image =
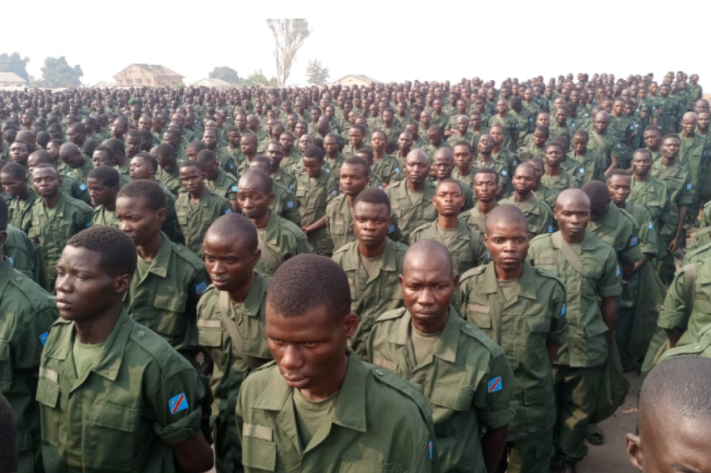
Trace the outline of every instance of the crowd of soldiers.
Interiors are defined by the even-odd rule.
[[[611,73],[528,80],[437,82],[271,89],[143,88],[0,92],[0,185],[0,392],[8,401],[17,429],[9,429],[8,403],[0,402],[0,472],[203,472],[215,466],[217,472],[571,472],[587,456],[587,443],[603,443],[601,405],[615,371],[640,371],[647,377],[641,393],[638,433],[628,435],[627,452],[635,468],[648,471],[711,471],[703,441],[711,411],[707,399],[711,358],[711,211],[709,106],[696,75],[667,73],[659,83],[652,74],[616,79]],[[661,434],[659,419],[674,435]]]

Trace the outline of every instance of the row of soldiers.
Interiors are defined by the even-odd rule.
[[[699,118],[708,115],[708,102],[698,99],[682,117],[679,136],[655,112],[643,132],[644,148],[634,150],[626,170],[620,142],[602,105],[593,104],[591,121],[553,138],[547,112],[538,112],[528,148],[517,127],[505,127],[520,101],[504,85],[489,103],[497,104],[486,128],[468,129],[482,112],[457,115],[453,129],[427,123],[428,111],[418,106],[394,144],[388,135],[393,111],[386,106],[379,117],[348,116],[348,145],[328,112],[314,122],[279,123],[265,115],[265,133],[259,116],[237,109],[234,127],[212,115],[205,116],[200,141],[186,120],[190,96],[185,94],[185,111],[178,103],[160,143],[145,126],[162,115],[114,116],[108,136],[96,116],[45,117],[64,134],[45,141],[32,104],[22,114],[22,130],[11,117],[3,123],[3,136],[13,138],[0,180],[8,198],[4,271],[19,293],[0,298],[18,318],[6,326],[34,328],[8,333],[6,356],[10,361],[2,388],[18,416],[22,471],[100,470],[113,461],[130,471],[166,471],[172,459],[182,471],[200,471],[209,461],[197,454],[213,438],[218,471],[348,468],[348,462],[379,468],[391,463],[415,471],[544,471],[551,467],[571,472],[586,455],[585,439],[608,358],[616,343],[627,369],[643,358],[650,335],[636,336],[635,326],[644,324],[638,302],[650,298],[658,273],[672,283],[670,295],[683,302],[689,276],[674,276],[674,253],[683,246],[688,207],[702,203],[709,147],[686,152],[685,143],[706,140]],[[666,304],[658,327],[668,330],[669,346],[693,344],[704,328],[703,303],[690,312]],[[125,354],[110,338],[120,324],[144,350],[117,366]],[[580,82],[554,112],[557,124],[568,127],[568,115],[561,112],[588,83]],[[382,381],[390,392],[354,392],[365,384],[363,376]],[[308,252],[333,257],[334,266],[322,258],[295,256]],[[703,229],[693,254],[704,255]],[[167,342],[182,358],[182,363],[161,347]],[[334,108],[329,91],[324,91],[325,109]],[[57,294],[56,304],[34,282]],[[355,402],[364,409],[349,412],[343,405]],[[150,374],[152,384],[130,385]],[[31,381],[41,361],[39,387]],[[136,90],[136,99],[153,96],[145,90]],[[353,371],[362,375],[344,387]],[[516,87],[521,94],[540,86]],[[26,377],[15,383],[15,369]],[[340,391],[351,400],[338,402]],[[358,425],[366,409],[374,410]]]

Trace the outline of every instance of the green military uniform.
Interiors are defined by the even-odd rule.
[[[525,263],[520,277],[512,281],[498,281],[494,263],[465,272],[460,281],[460,312],[504,350],[513,370],[512,404],[516,411],[516,415],[511,424],[508,439],[513,445],[508,468],[509,473],[547,471],[553,449],[552,429],[556,418],[550,414],[555,410],[552,370],[547,349],[548,345],[560,345],[567,340],[566,302],[565,287],[562,281],[548,272]]]
[[[337,250],[346,244],[356,240],[353,224],[353,210],[349,205],[347,196],[342,194],[333,199],[327,206],[326,213],[326,226],[328,235],[333,243],[334,250]],[[388,230],[388,237],[394,241],[402,241],[402,236],[397,224],[397,217],[391,208],[391,224]]]
[[[509,161],[494,159],[487,161],[483,161],[479,155],[475,161],[472,164],[473,169],[492,169],[496,171],[499,177],[499,181],[503,186],[505,194],[510,186]]]
[[[71,176],[65,175],[60,175],[62,180],[60,191],[66,195],[82,201],[88,204],[92,204],[90,198],[86,184],[79,182]]]
[[[371,167],[371,173],[379,178],[382,182],[389,183],[404,179],[405,176],[401,168],[398,160],[389,155],[384,155],[383,159],[374,159],[373,165]]]
[[[431,114],[431,125],[436,125],[440,126],[444,131],[449,121],[451,117],[442,110],[439,115],[432,111]]]
[[[549,128],[549,139],[553,139],[557,137],[562,136],[566,138],[568,144],[572,144],[573,130],[567,125],[560,126],[556,121],[551,121]]]
[[[407,243],[412,232],[419,226],[436,220],[437,216],[437,211],[432,201],[436,193],[436,186],[430,182],[425,182],[424,190],[421,192],[416,192],[407,188],[407,181],[403,180],[389,186],[385,191],[390,200],[392,210],[396,216],[398,224],[403,236],[403,242]]]
[[[464,223],[472,229],[481,232],[482,234],[486,232],[485,222],[486,224],[487,215],[481,213],[477,205],[470,210],[459,215],[458,219]]]
[[[52,327],[42,355],[37,395],[41,413],[42,433],[42,454],[47,472],[74,472],[97,473],[111,471],[170,473],[176,472],[174,454],[170,446],[193,438],[201,433],[202,402],[206,394],[196,371],[157,335],[129,318],[126,312],[122,310],[110,335],[104,343],[87,354],[93,356],[85,370],[77,373],[77,352],[74,322],[59,319]],[[88,348],[83,348],[85,359]]]
[[[124,298],[124,306],[131,318],[160,335],[174,348],[187,358],[191,358],[194,350],[197,346],[197,331],[195,327],[196,306],[202,294],[206,291],[210,281],[203,262],[183,246],[172,242],[163,234],[160,248],[153,261],[144,261],[139,254],[137,271],[132,279],[130,287]]]
[[[475,135],[468,131],[464,136],[460,136],[458,132],[453,135],[447,138],[447,144],[453,148],[457,142],[461,141],[465,141],[472,146],[476,139]],[[478,139],[476,141],[478,144]]]
[[[224,151],[224,147],[219,149],[215,150],[216,158],[221,169],[223,171],[235,177],[238,177],[237,165],[233,156]]]
[[[267,226],[263,229],[257,229],[259,240],[259,248],[261,252],[261,257],[255,269],[268,281],[272,278],[278,267],[287,260],[300,254],[309,254],[315,252],[303,231],[295,224],[279,216],[273,210],[270,214]]]
[[[509,114],[508,114],[502,119],[497,113],[489,118],[488,123],[489,128],[495,125],[499,125],[503,127],[504,135],[504,140],[501,148],[514,152],[516,151],[516,144],[513,137],[519,133],[519,124],[516,118]]]
[[[535,195],[531,195],[530,198],[522,202],[516,202],[515,195],[502,200],[498,203],[513,205],[519,208],[524,214],[528,222],[528,230],[530,238],[546,233],[552,233],[554,220],[551,208],[544,202],[538,199]]]
[[[245,473],[269,471],[280,473],[299,471],[305,473],[317,473],[396,471],[422,473],[439,471],[431,419],[433,413],[417,387],[384,369],[362,362],[352,352],[348,357],[347,371],[340,391],[332,402],[331,410],[327,418],[308,443],[304,441],[304,429],[300,427],[298,405],[307,401],[295,399],[302,394],[288,386],[276,365],[271,363],[251,374],[242,385],[236,407],[237,429],[242,448]]]
[[[524,145],[518,149],[517,154],[519,162],[527,162],[534,158],[538,158],[544,161],[545,150],[545,146],[538,148],[532,140],[528,141],[529,142],[524,141]]]
[[[84,164],[77,168],[71,168],[67,166],[66,169],[62,170],[63,175],[71,177],[80,183],[86,185],[89,173],[93,170],[94,166],[92,160],[86,157]]]
[[[442,332],[438,334],[430,352],[420,359],[416,357],[414,329],[411,324],[411,315],[404,307],[386,313],[379,317],[368,340],[368,357],[371,362],[394,372],[403,378],[421,387],[432,408],[439,460],[442,470],[447,472],[462,471],[486,473],[481,442],[482,428],[499,429],[510,423],[514,417],[514,409],[509,405],[514,381],[511,368],[502,349],[494,343],[472,324],[462,319],[454,309],[450,307],[447,322]]]
[[[215,180],[205,179],[205,186],[216,194],[230,201],[236,201],[238,189],[237,184],[237,178],[233,175],[221,169],[218,174]]]
[[[16,197],[11,198],[7,201],[9,216],[8,222],[28,234],[32,224],[32,207],[35,201],[39,199],[39,197],[31,187],[29,191],[30,193],[28,199],[23,201]]]
[[[230,146],[226,146],[219,149],[218,153],[224,156],[228,156],[232,161],[234,166],[236,167],[242,162],[246,160],[246,157],[242,153],[240,147],[234,148],[228,147]]]
[[[644,181],[639,181],[633,178],[632,181],[631,192],[627,200],[630,202],[646,207],[649,211],[656,228],[659,229],[661,217],[668,208],[669,204],[669,199],[667,186],[664,182],[650,174]]]
[[[701,329],[695,339],[687,345],[679,346],[676,347],[667,351],[661,355],[659,362],[672,358],[687,356],[694,357],[711,358],[711,323]]]
[[[297,206],[298,202],[294,193],[282,185],[274,181],[272,186],[275,197],[270,206],[270,209],[279,216],[294,223],[299,229],[301,224],[301,216]]]
[[[308,226],[325,216],[327,204],[338,195],[338,184],[329,173],[324,172],[317,178],[311,178],[305,173],[297,175],[296,192],[295,192],[299,205],[299,209],[301,216],[301,226]],[[309,242],[316,252],[320,254],[330,256],[333,252],[333,244],[328,236],[326,228],[325,227],[307,235]]]
[[[110,211],[105,208],[105,206],[101,205],[94,208],[91,221],[92,225],[111,226],[118,228],[119,222],[115,211]]]
[[[271,175],[272,181],[284,186],[289,190],[293,192],[295,191],[296,183],[295,177],[291,174],[286,172],[280,167]],[[338,166],[338,170],[340,170],[340,166]]]
[[[179,171],[179,167],[176,165],[175,169],[170,174],[159,167],[158,171],[156,175],[157,180],[166,188],[172,193],[177,196],[183,190],[182,183],[180,179]]]
[[[588,144],[588,150],[603,157],[603,165],[605,169],[610,165],[612,157],[619,157],[622,149],[622,145],[618,139],[614,135],[612,131],[608,129],[605,134],[601,135],[594,130],[591,130],[589,134],[590,138]]]
[[[331,174],[333,178],[338,181],[340,174],[340,170],[343,164],[347,158],[339,152],[336,157],[337,158],[332,159],[327,155],[324,156],[324,162],[323,169]]]
[[[679,205],[691,205],[693,201],[693,186],[687,171],[677,163],[671,166],[665,166],[660,159],[652,163],[651,175],[662,181],[667,187],[667,195],[669,199],[667,210],[661,213],[659,229],[660,246],[666,249],[675,236],[679,219]],[[658,257],[658,270],[662,282],[666,284],[670,283],[676,268],[673,254],[666,251]]]
[[[444,245],[448,250],[452,258],[454,270],[460,276],[470,269],[485,263],[487,259],[487,250],[484,244],[481,232],[470,228],[467,224],[460,220],[458,224],[457,228],[449,230],[439,228],[437,220],[424,224],[414,230],[410,237],[410,242],[413,244],[421,240],[429,239],[438,241]]]
[[[376,260],[368,260],[360,254],[357,241],[346,244],[334,253],[332,259],[343,268],[347,276],[351,292],[351,309],[361,320],[355,335],[351,338],[351,346],[357,355],[362,358],[366,358],[366,342],[375,321],[384,312],[398,308],[404,305],[398,276],[402,273],[403,262],[407,246],[403,244],[386,240],[386,244],[381,257]]]
[[[561,169],[561,174],[557,176],[551,176],[545,173],[541,176],[541,183],[556,192],[559,193],[567,189],[578,189],[579,183],[577,179],[563,169]]]
[[[48,287],[44,288],[52,292],[56,276],[56,265],[67,242],[72,236],[91,225],[92,214],[93,210],[90,206],[83,202],[60,193],[60,197],[56,207],[52,209],[46,208],[42,199],[37,199],[32,206],[32,222],[28,237],[38,240],[44,261]]]
[[[556,240],[560,234],[542,235],[531,241],[527,258],[530,263],[538,268],[545,269],[558,276],[566,285],[566,313],[569,329],[569,339],[560,349],[554,365],[553,375],[558,413],[558,425],[554,430],[554,445],[561,459],[573,463],[580,461],[588,453],[584,441],[586,435],[588,420],[594,409],[603,365],[608,357],[608,349],[605,337],[608,328],[603,319],[599,298],[616,297],[622,293],[621,274],[614,249],[588,231],[580,244],[569,244],[571,250],[580,260],[583,274],[579,273],[566,258]]]
[[[693,200],[688,210],[687,217],[687,224],[692,225],[697,221],[702,199],[702,186],[708,186],[707,182],[709,162],[709,154],[711,150],[707,147],[705,138],[695,133],[692,138],[686,138],[680,133],[681,146],[677,159],[677,163],[685,167],[689,174],[693,188]]]
[[[44,471],[40,454],[41,447],[39,410],[35,400],[40,355],[50,327],[59,316],[54,299],[22,273],[14,269],[11,261],[7,258],[0,258],[0,392],[8,401],[13,412],[17,428],[18,466],[17,473],[30,473]]]
[[[474,178],[476,173],[476,169],[472,168],[471,172],[465,176],[460,173],[458,168],[456,166],[452,172],[451,177],[459,182],[462,186],[466,187],[473,192]],[[472,200],[476,202],[476,196],[472,194]]]
[[[214,193],[205,186],[198,202],[192,202],[190,194],[184,194],[178,197],[175,203],[175,207],[179,225],[186,242],[185,246],[199,257],[202,258],[203,244],[204,236],[212,223],[218,218],[223,215],[232,213],[232,208],[229,202],[224,198]]]
[[[653,109],[653,116],[657,118],[657,124],[660,128],[663,135],[675,132],[674,127],[676,120],[677,107],[674,98],[670,96],[664,97],[660,96]]]
[[[535,123],[535,115],[530,114],[527,109],[523,108],[519,114],[513,109],[509,110],[508,114],[512,116],[517,120],[518,124],[519,140],[527,136],[534,131]]]
[[[39,273],[39,269],[37,265],[35,246],[26,234],[12,225],[8,224],[6,231],[7,236],[1,252],[6,256],[9,262],[14,269],[22,273],[31,280],[39,284],[40,282]]]
[[[435,162],[434,161],[434,155],[437,150],[443,148],[448,148],[451,146],[447,142],[443,140],[440,145],[436,146],[428,142],[418,148],[427,154],[431,163]],[[417,148],[413,143],[413,149]]]
[[[212,407],[213,438],[215,442],[217,470],[221,472],[229,472],[238,471],[241,466],[241,449],[232,450],[240,444],[234,440],[238,436],[234,415],[237,399],[241,384],[252,369],[247,363],[248,358],[254,365],[260,360],[268,360],[272,359],[265,332],[265,318],[266,296],[268,283],[257,274],[244,303],[236,305],[229,300],[227,317],[234,323],[243,339],[241,352],[236,353],[231,337],[222,319],[222,310],[220,302],[220,291],[211,285],[200,300],[197,309],[197,324],[200,345],[204,346],[214,363],[214,369],[211,384],[214,400]]]
[[[559,194],[555,191],[544,184],[540,184],[538,189],[533,191],[534,196],[540,200],[544,202],[552,209],[555,207],[555,203]],[[558,224],[554,221],[554,227]]]

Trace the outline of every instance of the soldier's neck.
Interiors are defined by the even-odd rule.
[[[477,205],[477,207],[482,214],[487,215],[491,210],[497,206],[497,203],[495,199],[493,199],[489,201],[478,200]]]
[[[359,242],[358,249],[360,255],[366,258],[376,258],[381,257],[384,252],[387,242],[385,238],[382,243],[377,246],[368,247]]]
[[[533,195],[532,191],[530,191],[522,195],[521,193],[515,192],[514,195],[515,202],[519,202],[518,203],[527,201],[533,197]]]
[[[229,292],[230,298],[233,304],[240,304],[244,303],[250,292],[256,278],[256,274],[252,271],[250,280],[239,287]]]
[[[545,173],[548,176],[560,176],[562,173],[562,169],[560,166],[556,167],[546,166]]]
[[[457,215],[451,215],[447,216],[440,214],[438,218],[437,225],[440,229],[446,230],[457,229],[459,221]]]
[[[44,205],[47,208],[53,209],[57,206],[59,201],[61,197],[61,192],[57,192],[57,194],[53,196],[46,197],[42,197]]]
[[[507,269],[503,268],[496,264],[494,264],[497,279],[507,281],[505,280],[510,280],[515,279],[520,277],[524,269],[524,265],[522,263],[519,267],[512,269]]]
[[[252,219],[251,219],[256,228],[261,230],[267,227],[271,213],[271,209],[270,211],[259,217]]]
[[[94,316],[91,320],[75,321],[75,335],[77,340],[81,343],[87,345],[93,345],[105,342],[109,337],[115,326],[119,315],[121,312],[121,303],[119,302],[107,310],[103,313]]]
[[[162,236],[161,232],[157,232],[149,241],[142,245],[137,245],[137,253],[143,260],[148,261],[153,261],[157,255],[159,251],[162,244]]]

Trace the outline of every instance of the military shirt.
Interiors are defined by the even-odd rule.
[[[218,218],[223,215],[232,213],[232,208],[229,202],[224,198],[214,193],[207,188],[203,188],[202,193],[198,202],[193,202],[191,196],[187,193],[179,196],[175,203],[176,212],[181,230],[186,242],[185,246],[191,251],[199,257],[202,257],[204,236],[212,223]]]
[[[56,265],[67,242],[73,235],[91,226],[93,208],[83,202],[60,193],[60,198],[55,208],[48,212],[41,198],[36,200],[32,207],[32,224],[28,236],[37,240],[41,244],[39,248],[43,256],[47,275],[50,286],[44,289],[52,290],[56,276]]]
[[[564,283],[551,273],[524,263],[523,271],[519,279],[519,293],[508,300],[499,286],[493,262],[464,273],[460,281],[460,311],[470,321],[502,348],[506,355],[513,371],[512,405],[517,413],[510,426],[509,440],[527,439],[538,433],[545,433],[553,428],[555,417],[550,415],[555,409],[551,361],[548,356],[547,345],[560,345],[567,340],[566,300]]]
[[[651,170],[651,175],[659,179],[666,185],[669,199],[669,204],[666,212],[663,212],[660,219],[660,236],[673,237],[676,233],[679,216],[678,205],[690,205],[693,201],[693,188],[688,171],[675,162],[672,166],[665,166],[661,160],[653,162]]]
[[[510,184],[509,163],[503,160],[493,159],[486,161],[481,160],[481,156],[479,154],[477,158],[472,164],[472,167],[477,170],[482,169],[492,169],[496,171],[499,177],[499,183],[502,185],[505,192],[509,188]]]
[[[418,363],[415,359],[412,338],[411,314],[404,308],[383,313],[378,319],[368,340],[368,358],[373,363],[394,372],[401,377],[421,387],[433,411],[433,420],[440,463],[443,471],[457,471],[486,472],[481,442],[482,428],[497,429],[505,426],[514,419],[514,410],[510,403],[513,386],[513,375],[503,350],[473,325],[460,317],[454,308],[450,308],[446,325],[435,341],[432,352]]]
[[[16,270],[22,273],[34,282],[39,283],[39,269],[37,266],[35,246],[26,234],[9,223],[6,230],[6,240],[2,247],[2,253],[7,259],[12,267]]]
[[[197,326],[199,334],[199,344],[206,349],[214,363],[214,368],[211,383],[214,400],[212,407],[212,418],[215,432],[214,436],[218,462],[232,465],[239,465],[241,452],[229,452],[234,444],[233,440],[238,436],[234,414],[240,386],[251,370],[242,355],[266,362],[272,359],[265,331],[265,313],[268,284],[258,273],[243,304],[234,305],[231,301],[228,306],[228,318],[233,321],[242,337],[242,353],[235,353],[230,335],[222,320],[222,309],[220,303],[220,292],[211,284],[197,306]]]
[[[473,230],[477,230],[483,234],[486,232],[485,222],[486,224],[487,215],[481,212],[477,205],[470,210],[466,212],[461,213],[458,218]]]
[[[301,216],[301,226],[308,226],[325,216],[327,204],[336,197],[338,196],[338,184],[334,178],[328,173],[323,172],[318,178],[311,178],[305,173],[297,175],[296,190],[295,194],[299,204],[299,209]],[[317,253],[330,256],[333,252],[333,244],[329,238],[325,227],[306,235],[309,241]]]
[[[504,135],[504,139],[502,147],[515,153],[516,147],[516,143],[514,140],[515,135],[519,135],[519,123],[517,119],[510,114],[507,113],[505,117],[501,118],[498,114],[491,116],[488,121],[489,128],[495,125],[500,125],[503,127]]]
[[[432,201],[436,193],[436,188],[434,184],[430,182],[425,182],[420,201],[414,204],[411,197],[415,192],[407,188],[407,181],[403,180],[389,186],[385,191],[390,199],[391,207],[397,218],[398,224],[403,236],[403,242],[407,243],[411,234],[414,229],[423,224],[434,221],[437,217],[437,211]]]
[[[672,358],[682,357],[687,356],[692,357],[711,358],[711,323],[700,330],[696,338],[688,344],[683,346],[677,345],[675,348],[668,350],[661,355],[659,362]]]
[[[334,246],[334,250],[337,250],[346,244],[356,240],[353,224],[353,218],[352,209],[349,203],[347,195],[341,194],[329,203],[326,210],[326,222],[328,234],[332,241]],[[402,236],[397,224],[397,217],[391,208],[391,224],[388,230],[388,237],[394,241],[402,241]]]
[[[267,281],[271,280],[278,267],[287,260],[300,254],[309,254],[315,252],[301,228],[271,211],[266,229],[258,229],[259,245],[262,254],[255,268]]]
[[[351,346],[356,353],[363,358],[366,356],[366,344],[367,338],[377,317],[383,313],[400,307],[404,304],[398,276],[402,273],[404,256],[408,246],[387,240],[380,260],[380,267],[371,274],[367,272],[361,259],[357,241],[346,244],[334,253],[332,259],[343,268],[347,276],[351,293],[351,311],[358,315],[360,322],[356,332],[351,339]]]
[[[118,227],[119,223],[115,210],[113,211],[107,210],[103,204],[94,208],[91,221],[92,225],[109,226]]]
[[[579,187],[579,183],[577,179],[563,169],[561,169],[561,174],[557,176],[554,176],[544,173],[541,178],[541,183],[556,192],[559,193],[567,189],[576,189]]]
[[[21,200],[17,197],[12,197],[7,201],[9,217],[8,222],[28,234],[32,224],[32,207],[35,201],[39,199],[39,197],[31,187],[29,191],[29,196],[27,200]]]
[[[659,228],[660,218],[668,208],[669,204],[669,199],[667,187],[665,183],[650,174],[645,180],[636,180],[633,175],[631,191],[627,201],[637,204],[645,206],[649,211],[658,231]]]
[[[590,221],[588,225],[588,230],[593,234],[612,247],[616,251],[620,264],[625,265],[631,265],[642,260],[642,256],[639,246],[638,224],[631,215],[611,203],[603,219],[599,222]]]
[[[174,348],[188,357],[192,356],[192,351],[197,345],[197,331],[195,325],[196,304],[211,282],[203,262],[183,246],[172,242],[163,234],[160,248],[146,273],[142,275],[135,273],[129,289],[124,298],[123,304],[131,318],[160,335]]]
[[[75,168],[67,167],[63,172],[64,175],[71,177],[80,183],[86,185],[89,173],[93,170],[94,166],[92,160],[87,157],[85,160],[84,164],[79,167]]]
[[[176,196],[183,191],[182,183],[180,179],[179,171],[179,167],[176,165],[175,169],[171,173],[167,172],[162,168],[160,166],[156,175],[157,180],[165,187]]]
[[[285,171],[280,167],[271,176],[272,180],[282,185],[292,192],[295,192],[296,181],[295,177]],[[340,166],[338,168],[340,171]],[[338,175],[336,172],[336,176]]]
[[[216,194],[226,199],[231,202],[237,201],[237,194],[238,190],[237,183],[237,178],[233,175],[221,169],[218,174],[215,180],[211,180],[205,179],[205,186]]]
[[[545,143],[543,147],[538,148],[532,140],[528,142],[524,142],[524,146],[520,147],[517,152],[519,162],[527,162],[534,158],[538,158],[544,161],[545,149]]]
[[[528,230],[530,238],[546,233],[553,233],[553,215],[549,206],[544,202],[540,200],[532,194],[528,199],[522,202],[516,202],[514,195],[499,202],[501,204],[507,204],[516,206],[522,211],[528,222]]]
[[[607,130],[605,134],[600,135],[593,129],[590,133],[590,138],[588,144],[588,149],[594,153],[603,156],[605,169],[610,165],[612,157],[620,157],[620,153],[622,149],[622,145],[618,139],[613,134],[610,130]]]
[[[8,401],[13,412],[17,428],[17,444],[21,465],[31,465],[39,459],[40,443],[40,428],[39,409],[35,399],[40,360],[43,344],[50,327],[59,316],[54,298],[46,292],[25,275],[14,269],[8,258],[0,258],[0,392]],[[21,467],[17,472],[22,473],[35,469],[25,470]],[[37,471],[41,471],[41,465],[37,465]]]
[[[73,322],[60,319],[53,325],[42,354],[37,396],[41,412],[43,461],[47,471],[60,473],[121,471],[141,473],[176,473],[174,454],[170,446],[193,438],[201,433],[202,401],[206,394],[196,371],[157,335],[129,318],[126,312],[122,310],[113,329],[89,371],[77,378],[72,348],[75,341],[75,328]]]
[[[384,155],[382,159],[374,159],[371,168],[371,173],[379,177],[382,182],[389,183],[400,180],[404,178],[404,173],[400,166],[400,164],[398,160],[389,155]]]
[[[308,445],[303,445],[294,411],[294,389],[288,386],[275,363],[270,363],[252,373],[242,385],[236,407],[237,430],[243,451],[243,462],[245,473],[268,471],[279,473],[298,471],[305,473],[320,473],[394,471],[413,473],[426,473],[439,471],[432,425],[432,413],[419,388],[386,370],[361,361],[353,354],[349,354],[346,374],[336,403],[326,423],[317,431]]]
[[[682,132],[678,135],[681,142],[681,147],[676,162],[685,167],[689,173],[692,183],[696,192],[698,192],[699,185],[706,180],[708,172],[709,160],[709,150],[703,137],[695,133],[692,138],[685,138]]]
[[[555,203],[559,194],[555,191],[544,184],[540,184],[538,189],[533,191],[534,196],[540,200],[546,203],[551,209],[555,209]],[[554,220],[554,227],[557,223]]]
[[[461,275],[470,269],[485,263],[487,259],[487,250],[484,244],[483,239],[482,232],[472,229],[465,223],[459,220],[457,228],[450,230],[442,230],[438,226],[438,220],[424,224],[417,228],[413,231],[410,238],[411,244],[428,239],[435,240],[443,244],[448,250],[452,258],[454,270],[456,274]],[[452,233],[448,238],[447,234],[448,231]]]
[[[560,348],[555,364],[577,367],[592,367],[602,365],[608,356],[608,349],[605,337],[608,328],[603,319],[599,298],[616,297],[622,293],[621,274],[614,249],[587,230],[581,244],[569,244],[582,263],[584,276],[577,272],[567,260],[560,249],[554,242],[551,235],[541,235],[531,241],[527,257],[527,261],[535,267],[547,270],[560,278],[566,286],[566,314],[569,330],[569,341]]]

